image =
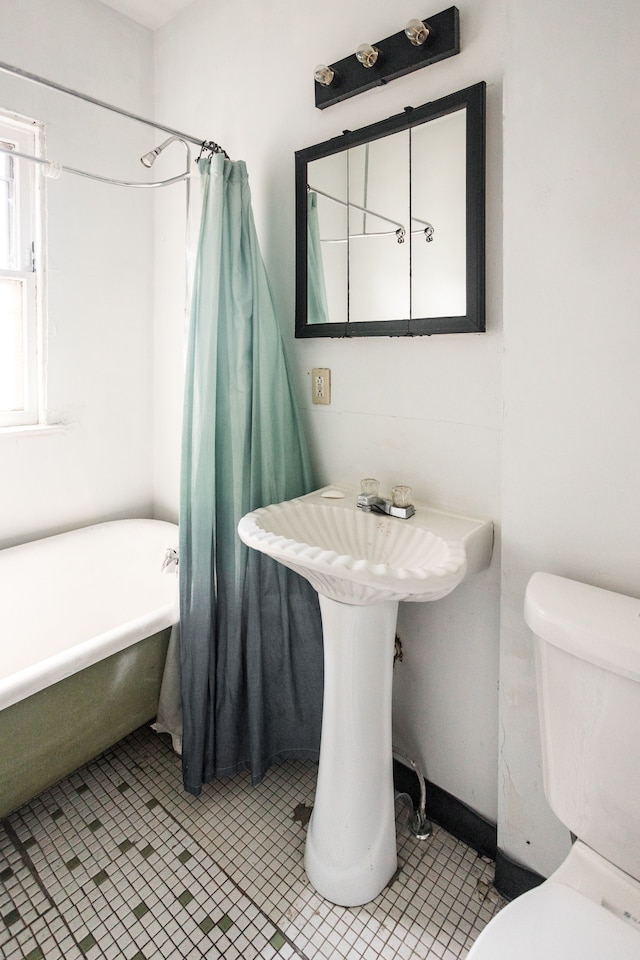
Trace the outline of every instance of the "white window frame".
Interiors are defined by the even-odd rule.
[[[13,162],[13,184],[15,192],[8,205],[8,212],[13,225],[8,261],[0,264],[0,282],[17,283],[22,307],[21,356],[16,361],[22,364],[23,394],[15,409],[7,410],[0,409],[0,428],[17,427],[40,424],[44,421],[43,344],[44,266],[44,214],[41,164],[17,157]],[[0,140],[3,146],[7,143],[18,153],[44,158],[44,127],[37,121],[0,108]],[[2,372],[2,357],[0,357],[0,376]]]

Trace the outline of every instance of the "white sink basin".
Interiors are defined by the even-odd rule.
[[[418,506],[412,519],[403,520],[356,508],[357,491],[336,485],[297,499],[259,509],[245,516],[237,527],[240,537],[248,545],[267,554],[305,577],[321,595],[346,603],[361,605],[387,600],[430,601],[446,596],[463,580],[467,573],[488,565],[491,554],[493,529],[492,524]],[[326,498],[327,490],[343,494],[344,499]]]
[[[394,875],[397,866],[392,765],[391,710],[393,658],[398,601],[432,601],[448,595],[465,577],[489,565],[493,539],[493,524],[418,506],[413,517],[406,520],[357,508],[357,491],[337,484],[300,498],[253,511],[241,520],[237,531],[244,542],[304,576],[318,592],[323,626],[324,658],[324,702],[318,778],[313,813],[308,826],[304,867],[313,886],[325,898],[339,905],[356,906],[374,899]]]

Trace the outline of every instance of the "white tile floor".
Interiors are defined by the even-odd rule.
[[[401,804],[398,819],[399,876],[372,903],[356,908],[339,908],[321,899],[308,884],[303,868],[304,826],[300,821],[301,806],[313,803],[316,768],[312,763],[289,763],[271,770],[261,785],[252,788],[245,774],[207,786],[198,799],[182,791],[180,761],[170,748],[169,739],[143,727],[99,758],[15,812],[0,825],[0,956],[6,960],[73,960],[77,958],[142,960],[286,958],[360,960],[427,958],[459,960],[502,903],[492,887],[493,864],[437,827],[429,841],[415,841],[406,828]]]

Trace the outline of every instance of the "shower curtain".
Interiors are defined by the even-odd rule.
[[[313,484],[305,443],[292,392],[283,347],[254,226],[246,166],[217,154],[199,163],[204,198],[191,308],[183,423],[180,518],[180,658],[183,719],[183,777],[186,790],[197,795],[205,782],[246,769],[256,784],[271,764],[288,759],[318,759],[323,681],[321,622],[316,594],[306,581],[266,556],[246,547],[237,536],[237,522],[248,511],[309,492]]]

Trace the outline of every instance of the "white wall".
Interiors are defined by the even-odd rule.
[[[420,759],[430,778],[490,817],[498,816],[500,848],[522,863],[547,875],[561,859],[570,841],[543,799],[531,641],[522,616],[525,583],[534,569],[545,569],[638,595],[640,435],[636,425],[640,394],[637,364],[640,328],[632,311],[640,299],[637,261],[639,76],[636,65],[640,10],[633,0],[616,0],[604,20],[597,0],[541,1],[461,3],[462,54],[324,111],[314,110],[310,75],[316,62],[339,59],[364,39],[384,38],[416,12],[408,2],[295,3],[282,0],[267,10],[247,0],[226,11],[208,0],[201,0],[157,35],[158,110],[169,120],[212,136],[249,163],[259,232],[295,371],[319,482],[377,475],[386,487],[401,479],[412,484],[418,496],[447,507],[502,519],[502,583],[495,568],[441,603],[402,608],[399,625],[407,659],[396,671],[396,739]],[[292,341],[294,288],[293,151],[482,79],[488,80],[488,329],[485,335],[406,340]],[[156,496],[170,514],[176,507],[178,430],[169,417],[156,465]],[[312,408],[308,398],[311,366],[332,368],[333,406]],[[501,594],[501,691],[500,750],[496,744],[497,610]],[[504,270],[505,336],[502,341],[502,141],[504,127]],[[179,350],[179,332],[165,321],[164,357]],[[252,19],[252,42],[238,26],[245,14]],[[502,76],[506,87],[504,120],[501,116]]]
[[[503,14],[501,0],[461,1],[462,54],[321,112],[314,107],[312,72],[316,62],[339,60],[365,39],[376,40],[398,31],[416,13],[413,1],[329,0],[319,5],[306,0],[285,0],[263,5],[246,0],[231,4],[200,0],[156,34],[157,115],[170,124],[222,143],[234,159],[247,160],[258,231],[308,430],[318,484],[333,480],[357,483],[362,476],[377,476],[386,490],[399,481],[411,484],[417,497],[443,507],[499,520],[501,305],[501,93]],[[488,329],[487,334],[406,339],[294,340],[294,151],[443,95],[483,79],[488,82]],[[491,819],[497,816],[498,557],[491,568],[444,602],[403,608],[398,622],[406,657],[396,668],[395,743],[415,755],[431,779]],[[178,363],[182,348],[182,324],[178,317],[180,286],[160,268],[156,283],[156,358],[163,371],[154,403],[159,415],[156,439],[156,501],[161,514],[174,519],[177,513],[180,382]],[[157,216],[160,264],[172,262],[182,225],[163,209]],[[323,365],[332,368],[332,406],[311,408],[310,369]],[[431,0],[419,15],[439,12],[441,5]]]
[[[47,368],[49,420],[65,424],[65,429],[45,435],[0,434],[0,545],[31,539],[77,525],[122,516],[152,514],[151,384],[153,200],[147,191],[129,191],[65,174],[59,180],[47,181],[49,242]],[[153,34],[94,0],[31,0],[3,5],[0,50],[1,60],[145,116],[152,114]],[[151,146],[149,128],[11,75],[0,72],[0,106],[46,122],[47,155],[60,163],[131,181],[145,177],[137,158]]]
[[[568,836],[549,811],[542,794],[531,640],[522,618],[523,593],[530,574],[539,568],[640,597],[640,431],[637,424],[640,407],[639,241],[640,207],[640,130],[637,120],[640,103],[640,8],[634,0],[616,0],[605,9],[595,0],[541,0],[509,4],[505,81],[504,235],[505,429],[503,464],[503,531],[500,828],[500,845],[511,855],[545,874],[555,867],[568,847]]]

